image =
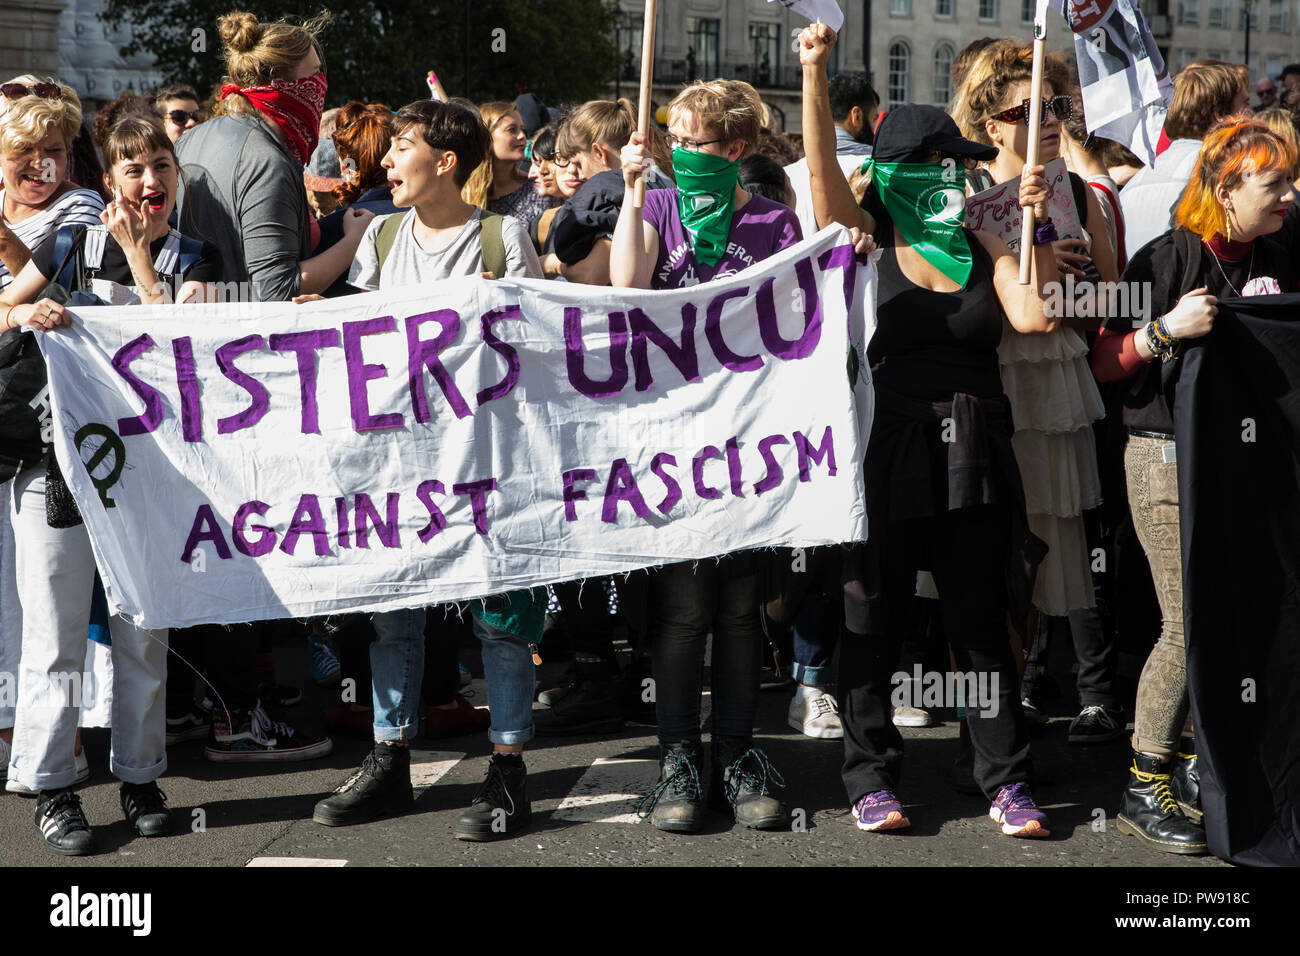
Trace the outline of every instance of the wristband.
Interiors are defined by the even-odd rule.
[[[1169,333],[1161,316],[1144,326],[1144,332],[1148,349],[1156,356],[1166,360],[1173,356],[1177,348],[1177,341]]]
[[[1036,226],[1034,236],[1034,245],[1040,245],[1058,241],[1058,236],[1054,222],[1050,218]]]
[[[12,305],[7,311],[5,317],[5,330],[7,331],[19,327],[10,324],[10,318],[12,313],[19,305]]]
[[[1152,324],[1155,335],[1159,338],[1162,343],[1171,348],[1176,344],[1176,341],[1168,329],[1167,324],[1163,316],[1159,316],[1154,320]]]

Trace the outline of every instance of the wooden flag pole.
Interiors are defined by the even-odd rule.
[[[1045,52],[1045,22],[1035,24],[1035,31],[1028,123],[1028,142],[1025,166],[1038,165],[1042,117],[1042,83]],[[1029,285],[1035,223],[1033,207],[1026,207],[1022,212],[1022,234],[1021,239],[1019,284]]]
[[[638,130],[648,150],[651,119],[651,109],[652,87],[654,67],[655,29],[657,14],[657,0],[645,0],[641,70],[638,110]],[[643,209],[645,190],[645,178],[643,174],[636,182],[634,197],[634,208],[638,210]]]

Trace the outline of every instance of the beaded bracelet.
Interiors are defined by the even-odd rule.
[[[1155,334],[1160,341],[1167,346],[1171,347],[1175,344],[1175,339],[1169,332],[1163,316],[1156,318],[1152,323]]]
[[[1151,321],[1144,328],[1148,348],[1154,355],[1163,355],[1172,348],[1172,341],[1162,334],[1158,326],[1158,321]]]

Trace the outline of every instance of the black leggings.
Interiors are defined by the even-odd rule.
[[[1001,786],[1030,779],[1029,737],[1019,704],[1018,682],[1007,631],[1005,571],[1009,552],[1009,515],[1005,503],[949,511],[935,517],[889,523],[882,555],[882,594],[871,602],[871,634],[844,633],[840,650],[840,704],[845,733],[845,760],[842,776],[851,804],[869,792],[897,789],[901,771],[903,739],[892,722],[891,695],[901,647],[911,630],[916,571],[928,566],[940,592],[944,630],[960,672],[975,674],[976,686],[989,694],[983,708],[976,700],[965,700],[970,737],[975,750],[975,778],[990,800]]]
[[[706,643],[710,631],[713,636],[711,676],[712,700],[712,729],[714,737],[750,738],[755,720],[761,662],[762,638],[759,610],[761,597],[759,563],[752,552],[728,555],[719,561],[708,560],[667,566],[652,573],[650,613],[659,738],[663,745],[700,740],[701,702]]]

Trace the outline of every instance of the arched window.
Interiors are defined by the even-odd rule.
[[[942,43],[935,48],[933,60],[933,104],[944,108],[948,106],[952,96],[951,79],[951,69],[955,55],[953,48],[946,43]]]
[[[892,108],[910,102],[911,98],[910,78],[911,60],[910,50],[904,41],[896,41],[890,45],[888,53],[888,106]]]

